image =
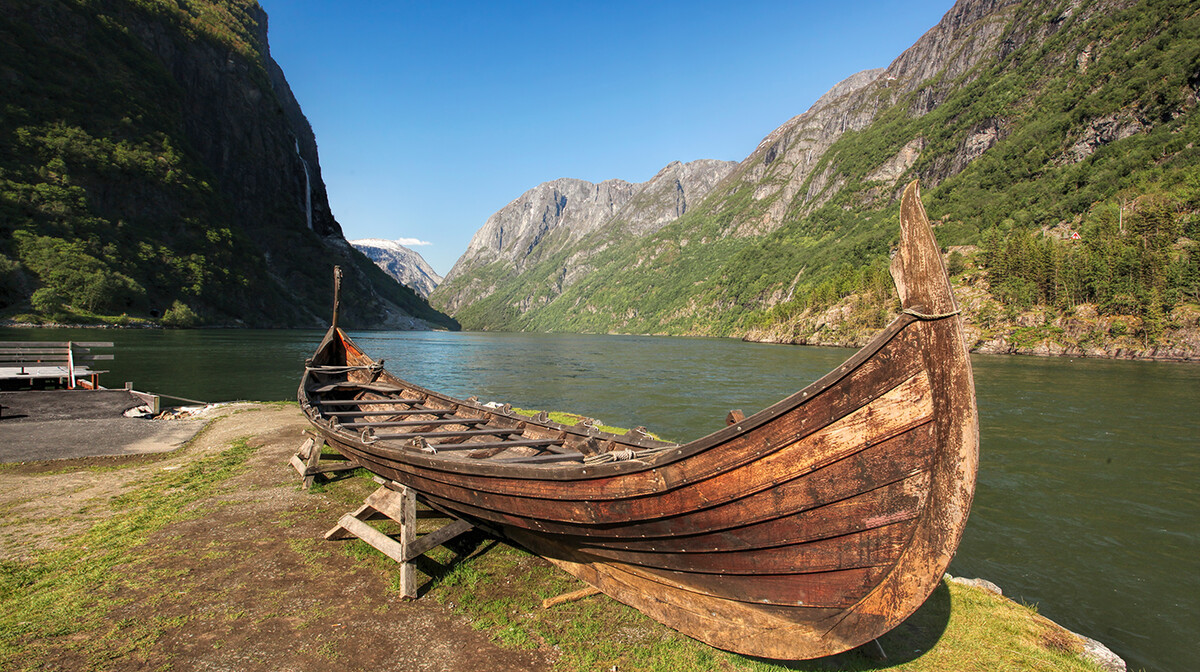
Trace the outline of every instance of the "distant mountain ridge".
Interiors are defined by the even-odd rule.
[[[1163,0],[960,0],[927,33],[886,67],[859,72],[839,83],[807,109],[765,136],[754,150],[675,217],[666,217],[640,236],[625,224],[644,213],[632,199],[605,224],[529,237],[502,256],[474,243],[430,300],[473,329],[747,336],[755,332],[776,341],[850,342],[802,330],[836,330],[842,318],[797,320],[858,292],[873,297],[854,312],[866,332],[883,325],[892,309],[887,260],[896,235],[897,197],[904,183],[918,178],[940,243],[969,255],[954,271],[979,269],[971,281],[989,285],[1003,311],[1015,314],[1043,303],[1056,312],[1091,303],[1105,314],[1126,314],[1116,323],[1140,330],[1143,345],[1171,338],[1162,325],[1194,322],[1192,306],[1200,305],[1200,184],[1194,178],[1200,168],[1200,17],[1193,4]],[[997,319],[974,315],[982,341],[996,337]],[[1081,232],[1078,245],[1045,236],[1050,229]],[[1140,234],[1120,218],[1137,212]],[[479,233],[497,230],[492,219]]]
[[[450,311],[490,296],[498,288],[485,279],[494,275],[509,276],[521,274],[525,269],[548,255],[552,255],[595,233],[630,238],[649,235],[676,219],[699,201],[737,165],[732,161],[697,160],[686,164],[676,161],[667,165],[648,181],[636,184],[614,179],[595,184],[578,179],[564,178],[541,184],[526,192],[490,217],[472,238],[467,249],[447,275],[437,300]],[[604,248],[602,243],[599,249],[581,249],[563,262],[552,285],[559,291],[590,270],[586,259]]]
[[[364,254],[396,281],[412,289],[423,297],[427,297],[440,283],[442,279],[419,253],[395,241],[373,238],[349,241],[353,247]]]

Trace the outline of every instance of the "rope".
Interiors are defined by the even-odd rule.
[[[367,370],[375,373],[380,372],[384,369],[381,363],[374,363],[369,365],[349,366],[306,366],[306,371],[325,374],[339,374],[359,370]]]
[[[588,465],[604,464],[612,462],[632,460],[650,456],[677,447],[674,445],[667,445],[641,450],[626,449],[606,452],[591,456],[585,457],[584,463]]]
[[[961,308],[950,312],[937,314],[929,314],[923,313],[911,308],[905,308],[900,312],[911,315],[921,320],[935,320],[947,318],[961,313]]]

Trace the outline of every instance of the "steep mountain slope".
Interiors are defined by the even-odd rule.
[[[591,270],[586,259],[604,249],[606,241],[595,247],[580,246],[579,241],[596,235],[626,239],[649,235],[683,214],[692,204],[697,203],[737,165],[730,161],[702,160],[686,163],[672,162],[645,183],[633,184],[620,180],[608,180],[598,184],[566,178],[540,184],[492,215],[475,235],[432,299],[443,309],[451,312],[499,293],[505,295],[524,282],[526,271],[570,248],[572,253],[558,262],[552,274],[541,279],[539,289],[557,293]]]
[[[33,310],[56,319],[87,319],[96,315],[151,316],[179,324],[194,322],[272,326],[319,326],[329,318],[332,263],[346,266],[346,318],[350,324],[413,326],[413,317],[449,326],[454,323],[388,277],[346,243],[328,205],[313,134],[267,46],[267,17],[254,0],[185,0],[169,3],[134,0],[8,0],[0,14],[0,76],[5,92],[0,114],[0,308]]]
[[[423,297],[427,297],[442,280],[442,276],[436,273],[419,253],[395,241],[380,239],[360,239],[349,241],[352,246],[366,256],[398,282],[412,289]]]
[[[809,109],[769,134],[736,170],[682,216],[643,238],[611,236],[603,228],[507,274],[455,279],[494,288],[484,299],[450,305],[433,296],[471,328],[728,335],[770,332],[772,340],[804,340],[790,331],[796,318],[856,292],[872,297],[860,310],[864,329],[883,323],[891,306],[886,260],[896,232],[896,196],[903,183],[919,177],[942,244],[979,252],[956,270],[975,267],[988,272],[1003,312],[1044,304],[1062,311],[1086,303],[1151,321],[1200,300],[1200,259],[1196,212],[1200,207],[1197,91],[1200,86],[1200,17],[1196,3],[1178,1],[1072,0],[962,0],[925,35],[886,68],[859,73],[836,86]],[[566,260],[586,256],[587,268],[556,292],[555,283]],[[1077,244],[1041,232],[1051,230],[1083,233]],[[1140,220],[1139,229],[1119,225],[1117,213]],[[998,274],[1002,256],[1015,256]]]

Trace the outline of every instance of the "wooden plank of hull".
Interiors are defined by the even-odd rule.
[[[779,517],[703,534],[684,534],[637,539],[607,539],[590,536],[566,537],[566,543],[576,543],[581,550],[602,549],[664,553],[713,553],[787,545],[845,535],[884,525],[913,519],[918,516],[928,484],[928,473],[920,472],[904,479],[842,500],[821,504]],[[690,529],[684,523],[678,529]]]
[[[846,613],[845,607],[783,607],[730,600],[706,595],[661,579],[646,578],[613,564],[590,562],[574,557],[567,550],[542,547],[536,550],[561,569],[598,588],[613,598],[630,605],[672,628],[723,649],[771,658],[794,659],[800,651],[807,657],[817,657],[843,651],[858,645],[830,631],[830,625]],[[879,578],[869,570],[852,570],[863,577],[858,586],[873,585]],[[811,593],[812,605],[821,602],[819,595]],[[819,583],[823,575],[809,575],[815,584]]]
[[[841,535],[785,545],[710,552],[680,552],[634,551],[596,547],[583,548],[581,552],[599,559],[642,567],[681,571],[686,573],[758,575],[827,572],[843,569],[890,565],[896,560],[913,532],[912,518]]]
[[[763,412],[771,417],[766,421],[757,414],[740,427],[732,427],[682,448],[679,453],[670,451],[644,461],[605,466],[615,467],[626,466],[625,472],[605,476],[603,468],[572,470],[580,479],[573,481],[549,481],[530,478],[516,479],[501,471],[492,476],[461,472],[462,464],[411,454],[396,459],[393,468],[409,471],[473,490],[497,492],[514,495],[574,501],[656,495],[666,490],[703,479],[762,457],[765,452],[779,449],[788,443],[825,427],[842,417],[870,403],[919,371],[921,363],[919,352],[907,337],[894,338],[874,357],[850,372],[836,390],[810,397],[786,409],[775,407]],[[700,445],[702,449],[691,449],[685,460],[681,457],[692,445]]]
[[[846,499],[880,486],[896,482],[927,471],[934,424],[928,423],[901,436],[872,446],[843,460],[822,468],[806,476],[730,502],[722,506],[688,512],[677,516],[645,521],[629,521],[608,525],[590,525],[579,523],[560,523],[511,515],[479,508],[427,495],[433,501],[472,517],[544,533],[574,536],[617,548],[634,538],[648,543],[675,538],[682,544],[693,535],[716,532],[771,520],[786,515]],[[367,467],[383,469],[378,464]]]
[[[480,508],[547,520],[600,524],[660,518],[715,506],[808,473],[893,437],[928,421],[932,410],[927,375],[914,376],[868,405],[747,465],[672,489],[665,488],[652,496],[618,499],[626,490],[617,487],[606,501],[552,501],[483,491],[436,481],[409,472],[396,480],[410,483],[421,492]],[[495,489],[501,488],[506,481],[493,478]],[[664,468],[651,470],[650,475],[659,474]]]
[[[902,236],[892,267],[905,315],[840,368],[788,399],[702,439],[644,459],[602,465],[536,466],[428,455],[379,444],[365,445],[321,419],[306,399],[306,389],[375,391],[419,400],[428,406],[458,409],[457,402],[374,370],[346,374],[358,385],[301,382],[301,406],[334,447],[370,470],[411,485],[437,506],[498,526],[506,535],[606,593],[691,636],[727,650],[776,658],[810,658],[843,651],[883,634],[913,612],[936,587],[960,539],[973,493],[978,441],[973,383],[961,328],[938,251],[913,182],[904,192],[901,209]],[[322,365],[373,364],[334,325],[313,358]],[[589,439],[585,430],[532,420],[517,438],[558,436],[569,447]],[[664,445],[644,438],[603,436],[608,444],[633,448]],[[473,404],[468,408],[490,415],[500,427],[514,419]]]

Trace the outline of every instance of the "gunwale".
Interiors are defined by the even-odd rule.
[[[837,384],[875,356],[908,326],[918,321],[913,315],[901,314],[866,345],[841,365],[802,389],[736,423],[684,444],[673,444],[646,438],[600,432],[589,436],[577,428],[547,420],[541,422],[522,416],[517,421],[542,427],[547,430],[587,436],[637,448],[656,448],[672,444],[674,448],[640,460],[586,466],[509,464],[499,471],[494,463],[485,461],[461,461],[421,455],[383,445],[375,445],[375,451],[399,462],[423,468],[456,473],[538,481],[551,480],[587,480],[647,471],[683,460],[772,422]],[[491,417],[511,418],[481,404],[445,395],[384,373],[406,390],[440,402],[469,409]],[[304,402],[307,398],[305,386],[308,376],[307,371],[301,383],[301,404],[310,422],[344,441],[355,442],[360,436],[323,422],[315,408]],[[343,331],[332,326],[318,350],[324,349],[326,343],[336,339],[352,354],[346,358],[361,366],[375,362],[359,349]]]

